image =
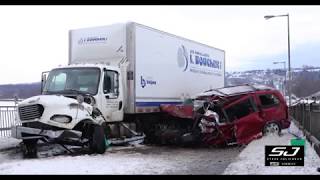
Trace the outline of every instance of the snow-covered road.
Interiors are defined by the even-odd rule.
[[[44,146],[39,147],[39,159],[23,159],[19,148],[17,148],[20,141],[10,138],[0,138],[0,174],[320,174],[317,170],[320,165],[320,159],[308,142],[306,145],[305,167],[268,167],[264,165],[265,157],[264,151],[265,145],[290,145],[290,140],[295,137],[286,130],[282,130],[282,136],[267,136],[251,142],[245,149],[237,147],[217,148],[186,148],[140,145],[111,147],[102,155],[70,155],[64,151],[61,147],[56,145]],[[303,135],[295,126],[291,126],[290,131],[299,136]]]
[[[51,148],[47,148],[45,151],[40,148],[39,153],[40,159],[22,159],[21,153],[18,149],[13,149],[5,151],[0,151],[0,174],[222,174],[224,170],[228,165],[241,151],[240,147],[217,148],[200,148],[194,149],[188,148],[166,147],[148,146],[141,145],[122,147],[110,147],[104,155],[84,155],[72,156],[64,154],[57,156],[51,155],[58,152],[59,147]],[[13,145],[11,137],[6,140]],[[54,150],[57,152],[52,152]]]

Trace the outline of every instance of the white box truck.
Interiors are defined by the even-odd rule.
[[[26,154],[35,154],[37,141],[42,140],[46,142],[52,141],[64,144],[68,143],[86,145],[94,152],[103,153],[106,145],[105,138],[116,144],[145,137],[149,139],[157,133],[156,127],[167,123],[161,114],[160,104],[179,104],[193,95],[214,88],[224,87],[225,81],[225,51],[174,35],[133,22],[98,27],[70,30],[69,35],[69,62],[67,66],[55,68],[49,72],[48,76],[43,75],[42,94],[25,100],[18,105],[18,118],[23,125],[12,127],[12,137],[23,139]]]

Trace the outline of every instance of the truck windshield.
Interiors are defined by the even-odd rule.
[[[81,94],[89,94],[93,95],[97,94],[98,87],[100,76],[100,69],[98,68],[62,68],[60,69],[55,69],[50,72],[44,88],[44,94],[51,94],[55,93],[68,94],[80,93]]]

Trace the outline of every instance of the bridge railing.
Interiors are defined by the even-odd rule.
[[[15,125],[16,125],[16,115],[17,109],[16,111],[16,106],[0,106],[0,137],[7,137],[11,135],[11,127]]]
[[[300,103],[293,106],[290,109],[292,117],[298,122],[300,126],[302,126],[305,131],[309,133],[313,136],[319,140],[320,140],[320,103],[318,102],[314,102],[316,103]]]

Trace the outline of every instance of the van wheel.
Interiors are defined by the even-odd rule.
[[[272,134],[276,134],[280,135],[281,130],[279,125],[277,123],[273,122],[271,123],[266,124],[263,130],[263,134],[266,135]]]
[[[37,143],[38,139],[26,139],[28,140],[23,140],[23,147],[22,145],[23,157],[26,158],[37,158]]]
[[[92,134],[90,138],[89,139],[89,146],[90,150],[94,153],[102,154],[105,153],[106,147],[105,139],[104,128],[102,126],[98,125],[93,125],[89,128],[93,128],[91,129]]]

